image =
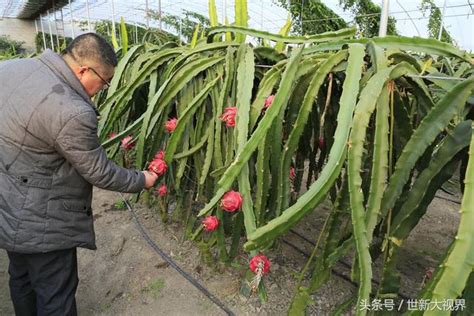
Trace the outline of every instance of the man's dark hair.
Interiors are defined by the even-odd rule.
[[[97,34],[93,33],[86,33],[76,37],[67,47],[65,50],[65,54],[71,55],[80,62],[89,61],[93,61],[97,63],[102,65],[115,67],[118,63],[117,58],[115,52],[113,48],[104,38]]]

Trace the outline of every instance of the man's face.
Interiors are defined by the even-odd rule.
[[[80,75],[79,79],[84,88],[89,96],[91,97],[97,94],[101,89],[106,89],[109,85],[114,73],[114,67],[103,67],[96,65],[83,65],[80,69]]]

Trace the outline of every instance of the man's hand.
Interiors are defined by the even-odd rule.
[[[146,171],[142,171],[145,177],[145,188],[148,189],[154,186],[155,183],[158,177],[154,172]]]

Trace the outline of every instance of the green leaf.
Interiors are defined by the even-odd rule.
[[[241,59],[238,66],[237,73],[237,95],[239,96],[237,99],[237,106],[238,110],[236,119],[237,143],[237,150],[240,152],[245,146],[247,142],[249,130],[249,121],[250,103],[252,95],[253,81],[248,79],[254,77],[254,70],[255,70],[253,50],[248,46],[244,44],[240,47],[241,53]],[[249,177],[249,168],[247,162],[243,167],[238,178],[239,190],[243,197],[242,210],[244,217],[244,227],[245,225],[247,235],[254,231],[256,227],[256,222],[253,207],[251,188]]]
[[[287,20],[284,26],[280,29],[279,34],[283,36],[288,36],[289,32],[291,28],[291,16],[292,15],[288,14]],[[279,42],[277,42],[275,46],[275,50],[279,52],[283,52],[285,49],[285,43],[281,41]]]
[[[416,212],[420,207],[424,200],[424,196],[428,193],[426,189],[428,188],[433,180],[440,172],[453,158],[457,153],[468,146],[471,139],[471,126],[472,122],[469,120],[462,122],[452,131],[439,143],[438,148],[433,155],[427,168],[424,169],[415,181],[410,191],[406,200],[401,207],[400,210],[394,218],[392,224],[391,236],[400,242],[405,239],[421,218],[424,212],[420,213]],[[426,206],[421,209],[426,210]]]
[[[249,129],[249,121],[250,103],[252,95],[253,81],[248,79],[254,77],[254,71],[255,67],[253,50],[245,44],[241,45],[242,53],[242,57],[238,66],[237,73],[237,93],[238,97],[236,101],[236,105],[238,109],[236,120],[237,142],[238,150],[242,149],[247,141]]]
[[[123,17],[121,17],[121,23],[120,21],[121,31],[121,36],[122,52],[122,56],[124,56],[127,54],[128,48],[128,36],[125,22]]]
[[[372,41],[379,46],[388,49],[398,49],[408,51],[438,55],[456,57],[470,62],[470,58],[468,54],[447,43],[440,42],[436,40],[416,37],[388,36],[383,37],[376,37],[368,39],[366,38],[347,40],[343,40],[335,42],[330,42],[309,47],[305,49],[304,54],[306,54],[323,51],[339,50],[345,45],[352,43],[359,43],[366,44],[370,41]]]
[[[377,102],[374,143],[374,148],[372,160],[372,168],[366,217],[367,233],[368,243],[371,243],[373,232],[377,221],[384,189],[386,185],[387,178],[389,145],[388,139],[389,131],[389,91],[386,84],[381,93]],[[383,50],[379,47],[373,44],[368,46],[373,49],[373,58],[376,62],[377,71],[387,68],[387,62]]]
[[[176,151],[179,142],[183,141],[183,134],[187,125],[192,119],[194,114],[201,105],[207,96],[209,92],[214,86],[218,82],[219,78],[215,78],[215,79],[211,81],[197,94],[179,117],[175,129],[171,135],[169,139],[165,154],[165,162],[170,163]],[[180,158],[186,156],[188,155],[181,155]],[[200,146],[201,142],[198,143]],[[201,143],[204,144],[204,142]]]
[[[243,148],[237,155],[218,183],[219,187],[213,198],[208,202],[204,208],[200,210],[198,216],[202,216],[208,213],[211,209],[219,200],[225,192],[229,189],[241,170],[244,164],[246,164],[252,154],[267,132],[275,118],[277,117],[280,110],[288,101],[290,92],[292,87],[293,80],[295,76],[301,56],[301,48],[296,48],[290,60],[290,61],[284,74],[278,91],[271,107],[269,108],[264,117]]]
[[[119,47],[117,40],[116,35],[115,23],[112,23],[112,29],[111,40],[114,48],[116,51]]]
[[[174,154],[173,158],[176,159],[181,159],[192,155],[202,148],[209,138],[209,135],[205,134],[206,135],[203,135],[200,141],[196,143],[193,147],[176,154]],[[210,126],[208,129],[211,130],[212,130]]]
[[[338,114],[337,123],[337,127],[334,138],[334,142],[330,152],[328,162],[316,181],[292,206],[287,209],[279,216],[258,229],[248,237],[248,242],[243,246],[247,250],[251,250],[262,246],[273,240],[288,230],[309,212],[313,210],[324,198],[338,176],[340,172],[345,157],[347,142],[358,92],[362,69],[364,52],[364,47],[361,45],[351,45],[349,53],[349,61],[340,102],[341,106]]]
[[[117,112],[118,113],[122,112],[127,105],[129,101],[133,96],[133,94],[138,87],[145,82],[152,72],[158,67],[181,52],[183,48],[176,48],[172,49],[166,49],[154,55],[141,69],[138,75],[129,83],[118,91],[111,97],[107,99],[105,103],[100,106],[101,117],[98,126],[98,133],[102,139],[106,138],[112,127],[118,118]],[[139,118],[138,120],[143,120],[143,118]]]
[[[210,26],[213,27],[217,26],[218,24],[218,20],[216,6],[215,0],[209,0],[208,2],[209,12],[209,16]]]
[[[337,31],[329,32],[308,36],[284,36],[279,34],[275,34],[263,31],[261,31],[240,26],[225,26],[223,27],[217,27],[209,29],[208,38],[209,38],[213,35],[225,32],[229,32],[236,33],[236,36],[243,34],[249,35],[254,37],[266,39],[278,42],[299,44],[306,43],[313,43],[322,42],[333,41],[354,36],[356,31],[355,28],[342,29]]]
[[[223,164],[222,149],[222,122],[218,119],[221,115],[228,99],[228,96],[231,88],[235,70],[234,61],[234,56],[235,50],[233,47],[229,47],[227,50],[225,66],[224,73],[224,81],[218,97],[218,102],[215,106],[215,139],[215,143],[214,160],[217,169],[222,168],[224,163]]]
[[[206,151],[203,167],[201,169],[201,174],[200,178],[199,183],[202,187],[205,183],[211,166],[213,156],[214,146],[214,137],[212,128],[213,124],[213,120],[212,118],[205,134],[206,135],[208,136],[208,145]]]
[[[266,72],[263,78],[260,82],[254,101],[251,106],[250,121],[250,129],[253,129],[258,119],[262,112],[263,107],[265,100],[272,92],[274,87],[281,78],[281,69],[277,66],[273,66],[270,70]]]
[[[455,299],[461,295],[469,276],[473,270],[474,266],[474,236],[472,232],[472,224],[474,220],[474,137],[471,137],[469,159],[465,179],[465,189],[462,200],[460,212],[461,216],[458,230],[451,250],[448,256],[442,265],[443,269],[433,289],[431,301],[435,300],[440,301],[450,299]],[[424,315],[444,315],[448,312],[435,311],[426,311]]]
[[[362,187],[362,179],[361,175],[364,145],[367,129],[371,115],[375,109],[375,106],[384,86],[388,80],[392,80],[408,73],[417,73],[415,68],[408,64],[403,62],[394,66],[380,70],[370,79],[361,93],[354,116],[354,125],[352,129],[349,142],[348,161],[348,185],[350,196],[354,239],[356,244],[357,253],[358,271],[360,274],[360,281],[358,299],[358,306],[361,301],[369,299],[371,288],[371,280],[372,276],[371,259],[369,251],[369,240],[364,207],[364,199]],[[357,315],[366,315],[366,310],[357,309]]]
[[[301,287],[297,289],[297,293],[296,293],[290,306],[288,311],[288,315],[299,315],[303,316],[306,315],[305,310],[306,312],[306,307],[311,304],[315,304],[311,297],[311,293],[309,293],[309,289],[305,287],[301,286]]]
[[[474,77],[460,83],[445,95],[424,118],[418,127],[413,133],[396,164],[394,172],[385,191],[382,201],[381,216],[385,216],[389,209],[393,208],[402,191],[403,187],[408,180],[411,171],[420,157],[437,136],[448,124],[464,105],[474,89]]]
[[[161,115],[163,111],[177,94],[191,78],[195,77],[200,72],[223,60],[223,57],[211,57],[209,58],[201,58],[188,63],[179,69],[163,84],[155,95],[152,100],[149,101],[148,107],[145,113],[141,129],[136,148],[136,168],[141,169],[144,164],[144,151],[146,141]]]
[[[131,60],[141,53],[143,53],[144,45],[135,45],[125,54],[123,56],[120,60],[117,66],[109,88],[107,90],[107,98],[110,98],[117,90],[121,80],[123,79],[126,83],[124,76],[125,71],[130,65]]]
[[[339,306],[338,305],[334,311],[332,311],[330,316],[335,316],[346,315],[346,313],[353,304],[357,302],[357,296],[353,295],[348,298],[342,303]]]
[[[244,27],[244,28],[248,26],[248,21],[247,4],[247,0],[235,0],[235,24],[239,27]],[[245,35],[241,33],[236,35],[236,41],[240,43],[244,43],[245,41]]]
[[[388,92],[386,86],[380,96],[378,106],[377,104],[376,127],[372,167],[370,186],[366,216],[367,236],[369,244],[372,240],[372,236],[380,214],[380,210],[384,189],[386,186],[388,166],[388,154],[389,150],[388,135],[389,128],[388,127]]]
[[[199,29],[200,29],[200,25],[199,22],[196,26],[196,27],[194,31],[190,45],[190,47],[191,49],[195,47],[198,39]]]
[[[280,173],[278,180],[278,195],[283,204],[282,207],[287,207],[283,195],[288,192],[288,174],[291,164],[291,160],[296,150],[314,104],[321,86],[333,68],[347,58],[348,54],[347,50],[342,50],[329,58],[321,65],[315,73],[306,92],[296,120],[293,124],[293,127],[283,150],[283,159],[281,159]]]

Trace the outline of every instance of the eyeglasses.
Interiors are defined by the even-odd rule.
[[[110,81],[106,80],[93,68],[89,66],[87,66],[87,69],[93,70],[91,71],[102,81],[103,85],[107,88],[109,88],[111,84]],[[65,52],[81,67],[83,67],[84,66],[80,64],[72,53],[73,52]]]
[[[92,70],[103,83],[107,88],[109,88],[111,84],[110,83],[108,80],[106,80],[101,76],[99,74],[94,68],[90,67],[87,68],[91,70]]]

